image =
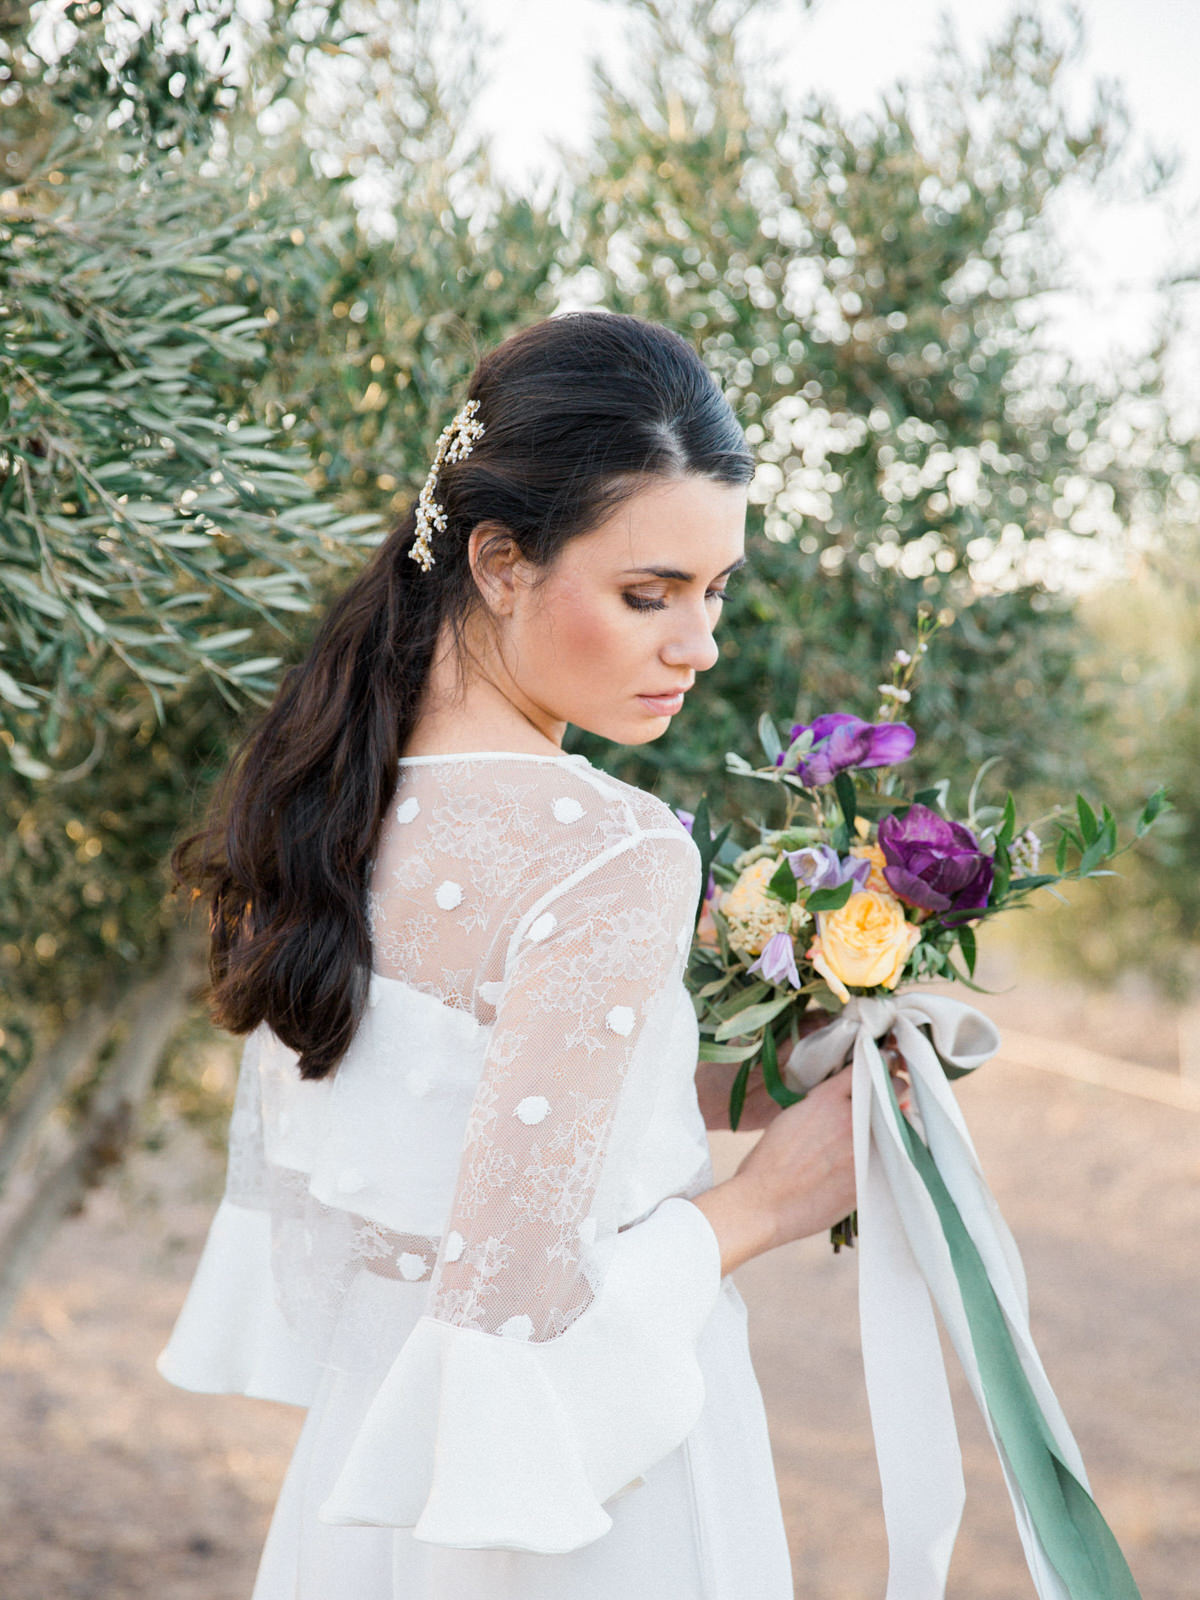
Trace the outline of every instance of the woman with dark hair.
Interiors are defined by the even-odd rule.
[[[568,722],[625,745],[657,739],[718,652],[713,633],[730,574],[742,565],[750,455],[735,416],[699,357],[675,332],[627,315],[566,313],[524,328],[481,359],[416,505],[330,612],[313,645],[230,765],[207,827],[176,851],[176,873],[211,904],[213,1014],[246,1042],[231,1130],[226,1191],[159,1371],[183,1388],[269,1397],[309,1408],[259,1563],[256,1600],[790,1600],[793,1584],[760,1393],[749,1361],[744,1304],[728,1273],[748,1257],[828,1227],[854,1207],[848,1072],[837,1074],[787,1111],[752,1097],[743,1126],[766,1130],[730,1180],[715,1185],[704,1128],[724,1125],[722,1072],[697,1077],[697,1027],[683,977],[701,883],[697,847],[666,804],[561,749]]]

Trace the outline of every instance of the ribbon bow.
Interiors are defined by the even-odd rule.
[[[861,1341],[889,1547],[888,1600],[941,1600],[964,1503],[961,1455],[933,1308],[937,1307],[997,1450],[1030,1571],[1040,1600],[1138,1600],[1138,1591],[1111,1532],[1092,1500],[1080,1453],[1038,1357],[1029,1328],[1027,1287],[1019,1252],[983,1176],[974,1146],[947,1080],[968,1073],[995,1054],[1001,1042],[993,1022],[976,1009],[947,996],[904,992],[888,997],[853,997],[827,1027],[802,1038],[781,1068],[791,1088],[809,1090],[853,1055],[852,1106],[858,1221]],[[908,1066],[921,1133],[903,1116],[877,1042],[890,1030]]]

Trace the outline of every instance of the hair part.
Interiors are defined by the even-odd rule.
[[[747,485],[755,468],[742,429],[711,373],[686,340],[667,327],[622,313],[566,312],[521,328],[480,360],[467,388],[486,430],[463,461],[442,463],[435,490],[448,524],[432,537],[433,566],[426,572],[409,556],[416,532],[416,503],[329,610],[304,660],[286,672],[270,709],[238,747],[216,789],[204,828],[182,841],[171,857],[177,881],[198,891],[210,904],[210,1000],[215,1022],[238,1035],[264,1022],[298,1057],[302,1078],[327,1076],[350,1044],[365,1003],[372,954],[366,902],[367,878],[384,816],[397,788],[400,758],[413,730],[444,622],[463,658],[467,621],[483,602],[469,559],[469,534],[482,521],[499,526],[484,542],[510,538],[534,569],[549,569],[569,541],[599,526],[651,479],[694,475],[729,484]]]

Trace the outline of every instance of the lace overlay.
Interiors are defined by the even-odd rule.
[[[338,1332],[339,1360],[356,1344],[366,1361],[386,1330],[338,1327],[360,1271],[424,1286],[428,1315],[453,1325],[522,1340],[552,1340],[581,1315],[597,1293],[613,1237],[669,1193],[694,1195],[713,1181],[694,1093],[695,1020],[682,978],[699,890],[699,854],[669,807],[575,758],[496,755],[406,760],[370,876],[368,907],[374,956],[368,1012],[349,1052],[328,1080],[302,1084],[291,1053],[263,1029],[248,1042],[231,1129],[227,1200],[270,1213],[275,1297],[288,1323],[321,1348]],[[649,1143],[659,1154],[650,1177],[640,1153]]]

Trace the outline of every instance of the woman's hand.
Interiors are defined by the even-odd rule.
[[[856,1202],[851,1104],[852,1072],[842,1069],[816,1086],[799,1102],[787,1108],[776,1107],[767,1127],[742,1160],[733,1177],[693,1199],[705,1214],[719,1241],[723,1275],[753,1256],[831,1227],[853,1211]],[[903,1061],[890,1034],[879,1041],[902,1107],[907,1108],[909,1092]]]

